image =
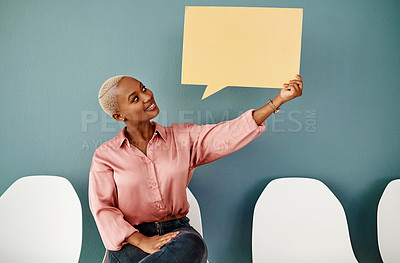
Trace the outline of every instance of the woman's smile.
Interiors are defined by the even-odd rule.
[[[156,107],[155,103],[154,102],[146,109],[144,110],[147,111],[151,111],[155,109]]]

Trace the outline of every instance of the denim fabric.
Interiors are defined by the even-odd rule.
[[[189,223],[190,219],[186,216],[184,217],[164,222],[154,223],[156,222],[144,223],[134,226],[141,233],[146,236],[162,235],[171,232],[179,230],[181,232],[168,243],[163,246],[160,250],[150,254],[146,253],[136,246],[129,244],[124,245],[119,251],[109,251],[109,263],[151,263],[155,262],[160,263],[207,263],[208,251],[206,243],[202,237]]]

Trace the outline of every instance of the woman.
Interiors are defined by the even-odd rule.
[[[99,92],[99,102],[104,111],[118,121],[124,121],[126,125],[117,136],[98,147],[94,153],[89,178],[89,204],[104,244],[109,253],[110,262],[186,262],[191,263],[207,261],[208,251],[205,241],[201,236],[190,224],[187,215],[189,208],[186,195],[186,188],[196,167],[211,162],[238,150],[260,135],[266,128],[264,121],[272,112],[277,113],[282,104],[302,94],[303,83],[300,75],[296,75],[296,79],[290,80],[273,100],[257,110],[251,109],[245,112],[235,119],[215,124],[198,125],[193,123],[175,123],[169,127],[163,126],[152,120],[158,115],[159,111],[152,92],[141,82],[129,76],[117,76],[110,78],[104,82]]]

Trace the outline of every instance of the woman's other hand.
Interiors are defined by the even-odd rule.
[[[164,245],[168,243],[175,237],[179,234],[179,231],[174,231],[176,232],[172,232],[162,235],[156,235],[151,237],[143,236],[137,246],[138,247],[145,252],[151,254],[161,249]]]
[[[282,88],[280,92],[272,101],[275,108],[279,108],[282,104],[297,97],[302,95],[302,91],[303,87],[302,77],[298,74],[297,74],[295,79],[289,81],[289,83],[284,83],[284,87]],[[258,126],[262,124],[273,112],[273,107],[268,103],[262,107],[253,112],[253,117]]]
[[[285,83],[283,84],[284,86],[278,95],[283,104],[284,103],[302,95],[302,91],[303,87],[302,77],[298,74],[297,74],[295,79],[290,80],[289,83]]]

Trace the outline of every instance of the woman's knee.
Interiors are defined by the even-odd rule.
[[[207,258],[208,254],[207,246],[204,240],[199,234],[192,232],[181,232],[178,236],[184,246],[188,249],[192,256],[197,255],[197,258]]]

